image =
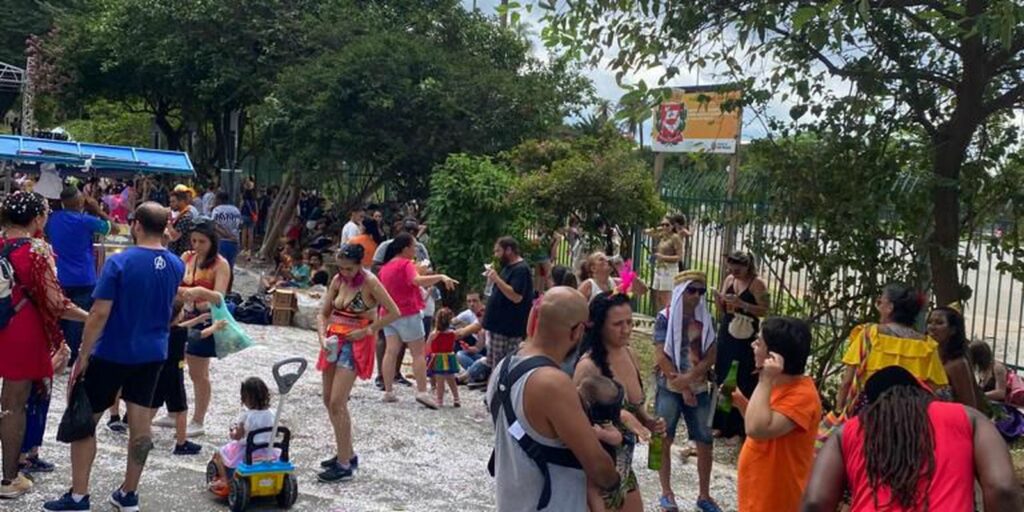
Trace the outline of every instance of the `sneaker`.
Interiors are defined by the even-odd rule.
[[[89,495],[85,495],[81,500],[76,502],[73,498],[70,490],[59,499],[47,502],[43,505],[43,509],[50,512],[71,511],[90,511],[90,506]]]
[[[27,458],[25,462],[19,466],[20,471],[30,475],[34,473],[49,473],[54,471],[55,465],[36,456]]]
[[[719,506],[713,501],[709,499],[699,498],[696,503],[696,507],[699,512],[722,512]]]
[[[397,397],[395,396],[393,392],[385,392],[383,396],[382,401],[386,403],[394,403],[398,401]]]
[[[131,492],[125,493],[122,489],[118,489],[109,497],[109,503],[115,507],[119,512],[139,512],[138,497],[137,492]]]
[[[337,455],[321,462],[320,467],[325,469],[329,468],[335,464],[337,460]],[[354,472],[358,469],[359,461],[358,455],[353,455],[349,462],[350,466]]]
[[[351,466],[346,468],[336,463],[317,475],[319,481],[326,483],[351,481],[354,477],[354,470]]]
[[[401,384],[408,387],[412,387],[413,385],[414,384],[403,376],[399,375],[395,377],[395,383]]]
[[[379,376],[374,379],[374,383],[375,385],[378,389],[383,391],[385,388],[382,377],[380,376]]]
[[[120,416],[115,416],[111,415],[106,425],[107,429],[114,433],[123,434],[127,433],[128,427],[126,423],[121,420]]]
[[[194,443],[190,441],[186,440],[185,442],[179,445],[177,443],[172,453],[174,455],[195,455],[200,453],[202,449],[201,445]]]
[[[167,428],[174,428],[176,425],[176,418],[169,415],[166,415],[162,417],[153,421],[152,425],[156,427]]]
[[[19,473],[17,477],[9,481],[0,481],[0,498],[5,499],[14,499],[28,492],[33,487],[33,483],[27,478],[23,474]]]
[[[426,393],[418,393],[416,396],[416,401],[425,407],[434,410],[438,409],[438,405],[430,395]]]
[[[472,381],[467,384],[468,389],[475,390],[482,389],[487,387],[488,383],[487,381]]]
[[[186,434],[189,438],[202,436],[205,434],[205,430],[204,425],[197,423],[193,421],[188,424]]]

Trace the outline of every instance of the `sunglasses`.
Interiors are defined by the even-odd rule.
[[[687,288],[686,293],[690,295],[701,295],[701,296],[705,295],[707,291],[706,288]]]

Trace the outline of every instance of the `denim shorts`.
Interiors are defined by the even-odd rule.
[[[401,342],[408,343],[418,341],[423,341],[425,337],[425,333],[422,314],[418,313],[401,317],[390,324],[384,327],[383,331],[386,337],[398,337]]]
[[[347,342],[343,342],[339,348],[337,360],[335,363],[338,368],[347,369],[352,371],[358,374],[358,367],[354,356],[353,343]]]
[[[697,405],[692,407],[685,404],[682,395],[669,390],[665,385],[663,379],[659,376],[655,402],[655,409],[656,415],[664,419],[667,427],[666,437],[675,438],[678,423],[681,415],[685,422],[689,440],[711,446],[713,439],[709,419],[711,412],[711,396],[709,392],[703,392],[696,395]]]

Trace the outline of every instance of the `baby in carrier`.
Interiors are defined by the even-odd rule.
[[[624,401],[624,392],[621,386],[613,380],[603,376],[590,376],[582,380],[577,388],[583,407],[591,422],[599,440],[614,460],[622,483],[618,489],[608,492],[602,492],[600,488],[588,484],[587,497],[589,510],[620,509],[624,502],[626,493],[626,486],[633,476],[631,468],[632,454],[636,444],[636,436],[620,421],[620,415]]]

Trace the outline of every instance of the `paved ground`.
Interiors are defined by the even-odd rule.
[[[355,425],[355,446],[362,462],[357,478],[350,483],[327,485],[315,481],[316,462],[333,454],[333,439],[321,398],[319,374],[313,369],[298,383],[286,400],[283,423],[294,430],[292,457],[297,465],[300,496],[296,511],[405,511],[452,510],[479,511],[494,510],[493,483],[485,468],[492,444],[492,428],[479,391],[464,391],[463,408],[429,411],[415,404],[408,388],[400,389],[400,403],[386,406],[379,401],[380,393],[368,382],[358,383],[352,394],[351,409]],[[228,425],[240,410],[238,387],[242,379],[253,374],[272,384],[271,365],[281,358],[298,355],[314,360],[317,342],[311,332],[293,328],[245,326],[259,345],[211,365],[214,393],[206,436],[198,439],[205,447],[202,456],[172,457],[173,437],[170,430],[156,430],[156,450],[151,454],[141,486],[142,510],[166,512],[221,511],[227,508],[204,490],[204,470],[211,453],[227,439]],[[70,486],[69,448],[53,439],[62,412],[65,377],[58,377],[43,456],[59,465],[55,473],[38,477],[35,490],[15,502],[0,502],[0,511],[39,510],[43,501],[58,496]],[[121,480],[126,452],[126,437],[99,428],[99,452],[92,476],[95,510],[109,510],[106,498]],[[657,474],[646,469],[646,446],[638,448],[634,465],[640,478],[647,510],[655,510],[658,493]],[[734,468],[718,465],[713,480],[713,493],[726,510],[735,508]],[[696,497],[695,464],[677,465],[674,481],[680,504],[692,504]],[[253,506],[252,510],[273,510],[273,501]],[[730,458],[725,451],[715,458]]]

